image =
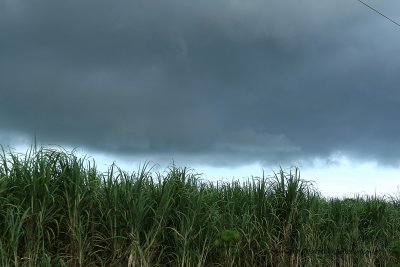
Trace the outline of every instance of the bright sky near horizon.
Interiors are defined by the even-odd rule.
[[[66,151],[74,151],[77,156],[95,161],[97,169],[101,172],[108,172],[110,165],[114,163],[123,170],[130,174],[137,171],[147,164],[147,170],[164,174],[173,162],[178,167],[187,167],[191,173],[198,174],[200,179],[215,182],[246,181],[253,178],[259,178],[263,176],[270,177],[278,173],[281,168],[286,172],[294,171],[294,167],[297,167],[300,172],[300,178],[308,181],[312,181],[316,189],[325,197],[340,197],[338,198],[372,195],[386,196],[400,198],[400,188],[399,169],[392,167],[381,167],[375,162],[353,162],[343,155],[334,155],[331,159],[334,163],[327,166],[326,162],[318,160],[314,161],[312,167],[305,167],[300,164],[289,166],[263,166],[257,163],[242,165],[238,166],[222,167],[211,166],[198,163],[194,165],[185,160],[177,161],[158,158],[157,159],[134,157],[113,157],[103,153],[92,152],[81,148],[65,147]],[[12,151],[23,154],[25,154],[31,147],[26,140],[18,146],[13,147]],[[10,151],[6,147],[5,151]],[[49,146],[56,148],[58,146]]]
[[[281,167],[299,166],[304,179],[314,180],[322,193],[332,196],[352,195],[356,193],[380,194],[397,192],[400,184],[400,81],[400,27],[392,22],[400,21],[400,0],[362,1],[379,11],[381,15],[356,0],[313,0],[295,1],[273,0],[153,0],[106,1],[102,0],[72,1],[33,0],[0,1],[0,144],[20,149],[30,147],[35,133],[39,144],[55,144],[68,148],[79,147],[103,167],[115,160],[124,170],[131,171],[147,160],[157,163],[164,169],[173,161],[179,166],[187,166],[209,177],[239,178],[252,176],[271,175]]]

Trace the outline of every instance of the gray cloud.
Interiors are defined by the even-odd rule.
[[[177,155],[214,164],[245,163],[256,161],[286,164],[300,159],[327,158],[339,150],[362,160],[376,160],[383,164],[398,164],[400,144],[398,119],[400,99],[399,82],[400,64],[396,57],[400,51],[400,32],[398,27],[354,1],[332,1],[308,0],[295,2],[250,0],[160,1],[67,1],[59,2],[44,0],[28,1],[0,1],[0,112],[1,130],[26,135],[36,133],[43,142],[85,147],[104,152],[128,155]],[[400,7],[398,1],[390,0],[376,7],[396,19],[391,11]],[[4,137],[0,142],[10,142]]]

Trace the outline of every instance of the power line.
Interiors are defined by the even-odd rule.
[[[371,6],[360,0],[356,0],[372,10],[385,18],[396,25],[400,27],[400,24],[397,22],[393,20],[377,10]]]

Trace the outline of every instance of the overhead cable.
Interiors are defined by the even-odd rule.
[[[371,6],[361,0],[356,0],[372,10],[385,18],[396,25],[400,27],[400,24],[392,19],[388,17]]]

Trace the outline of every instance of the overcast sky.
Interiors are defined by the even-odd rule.
[[[32,141],[35,134],[40,143],[82,148],[104,155],[160,159],[184,159],[187,164],[226,168],[256,164],[260,166],[301,164],[307,168],[315,167],[316,160],[328,168],[340,165],[337,155],[348,157],[354,163],[376,162],[376,168],[398,168],[400,161],[400,27],[355,0],[200,0],[126,0],[114,1],[92,0],[80,1],[28,0],[0,0],[0,143],[6,146],[17,146],[26,140]],[[400,21],[400,2],[396,0],[370,0],[366,2],[395,21]]]

